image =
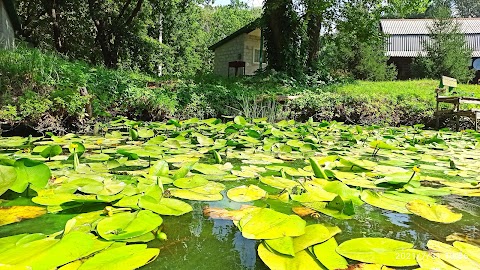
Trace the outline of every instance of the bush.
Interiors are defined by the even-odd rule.
[[[159,121],[170,119],[204,118],[243,115],[249,117],[265,117],[272,121],[290,118],[305,121],[311,117],[316,120],[335,120],[353,124],[410,125],[420,123],[432,126],[435,102],[434,97],[434,90],[438,82],[431,80],[372,82],[360,81],[356,82],[340,77],[327,82],[312,76],[306,79],[297,80],[276,72],[264,73],[254,77],[226,78],[209,75],[190,79],[160,79],[133,72],[109,70],[101,67],[91,67],[81,62],[71,62],[55,55],[42,53],[36,50],[21,48],[16,51],[0,51],[0,122],[30,125],[41,131],[59,131],[92,130],[87,124],[94,121],[108,121],[114,117],[125,116],[134,120]],[[480,97],[480,87],[461,85],[457,91],[473,94]],[[90,103],[93,110],[93,120],[89,121],[86,113]],[[89,93],[81,93],[84,87]],[[293,99],[286,98],[290,96],[297,97]]]

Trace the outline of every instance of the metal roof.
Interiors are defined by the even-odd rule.
[[[387,55],[393,57],[415,57],[426,54],[423,48],[423,44],[430,41],[429,33],[429,29],[433,24],[434,20],[430,19],[382,19],[380,25],[382,32],[388,35],[387,39],[386,52]],[[480,57],[480,18],[456,18],[455,20],[459,23],[460,29],[465,35],[467,45],[472,51],[472,57]]]
[[[432,19],[381,19],[380,24],[383,33],[390,35],[429,35],[429,28],[433,26],[434,20]],[[452,18],[459,24],[460,32],[467,34],[480,34],[480,18]]]

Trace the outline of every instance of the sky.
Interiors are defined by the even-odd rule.
[[[245,2],[250,6],[253,6],[258,7],[262,6],[262,4],[263,0],[242,0]],[[230,3],[230,0],[215,0],[215,4],[218,5],[226,5]]]

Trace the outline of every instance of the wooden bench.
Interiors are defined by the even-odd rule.
[[[480,99],[478,98],[457,96],[455,89],[457,86],[457,80],[453,78],[442,76],[439,87],[436,90],[436,110],[435,114],[436,118],[436,129],[439,129],[441,116],[446,116],[450,118],[454,118],[455,122],[456,130],[459,131],[459,121],[460,117],[467,117],[473,120],[475,126],[475,130],[478,130],[479,126],[480,114],[480,109],[461,109],[461,104],[469,104],[480,105]],[[454,105],[452,109],[440,109],[440,103],[446,103]]]

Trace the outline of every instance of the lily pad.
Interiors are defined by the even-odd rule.
[[[297,215],[288,215],[266,208],[253,211],[245,215],[238,223],[238,225],[244,237],[250,239],[271,239],[280,238],[286,236],[299,236],[305,233],[306,222]]]
[[[161,215],[168,215],[179,216],[187,213],[193,211],[192,206],[182,201],[176,199],[168,198],[163,198],[158,202],[153,198],[148,196],[144,196],[140,198],[138,205],[142,208],[149,210]]]
[[[337,241],[333,237],[320,244],[313,246],[312,251],[315,256],[321,263],[325,267],[329,270],[341,269],[345,269],[348,267],[348,263],[345,258],[341,256],[335,251],[338,246]]]
[[[402,267],[413,266],[417,265],[416,257],[426,252],[414,249],[413,248],[413,244],[387,238],[370,238],[362,238],[352,239],[344,242],[339,245],[336,250],[339,254],[350,259],[368,263],[380,264],[389,266]]]
[[[236,202],[248,202],[258,200],[263,198],[267,196],[268,195],[266,191],[255,185],[250,185],[248,186],[241,186],[230,189],[227,193],[228,198]]]
[[[77,270],[107,270],[111,269],[126,270],[133,270],[145,265],[154,260],[159,255],[159,249],[147,248],[147,245],[141,244],[129,245],[121,247],[109,249],[100,253],[99,253],[85,261]]]
[[[97,231],[101,237],[107,240],[124,240],[140,236],[157,228],[163,223],[163,219],[159,216],[147,210],[144,210],[132,213],[126,212],[119,213],[101,220],[97,226]]]
[[[306,251],[301,251],[297,253],[293,257],[284,255],[270,251],[265,244],[260,244],[258,248],[258,255],[262,260],[270,269],[281,270],[317,270],[321,270],[322,268],[310,254]]]
[[[449,209],[446,206],[432,203],[428,203],[424,201],[420,200],[415,200],[406,204],[406,208],[411,212],[428,220],[441,223],[453,223],[458,221],[462,218],[462,214],[453,212]]]

